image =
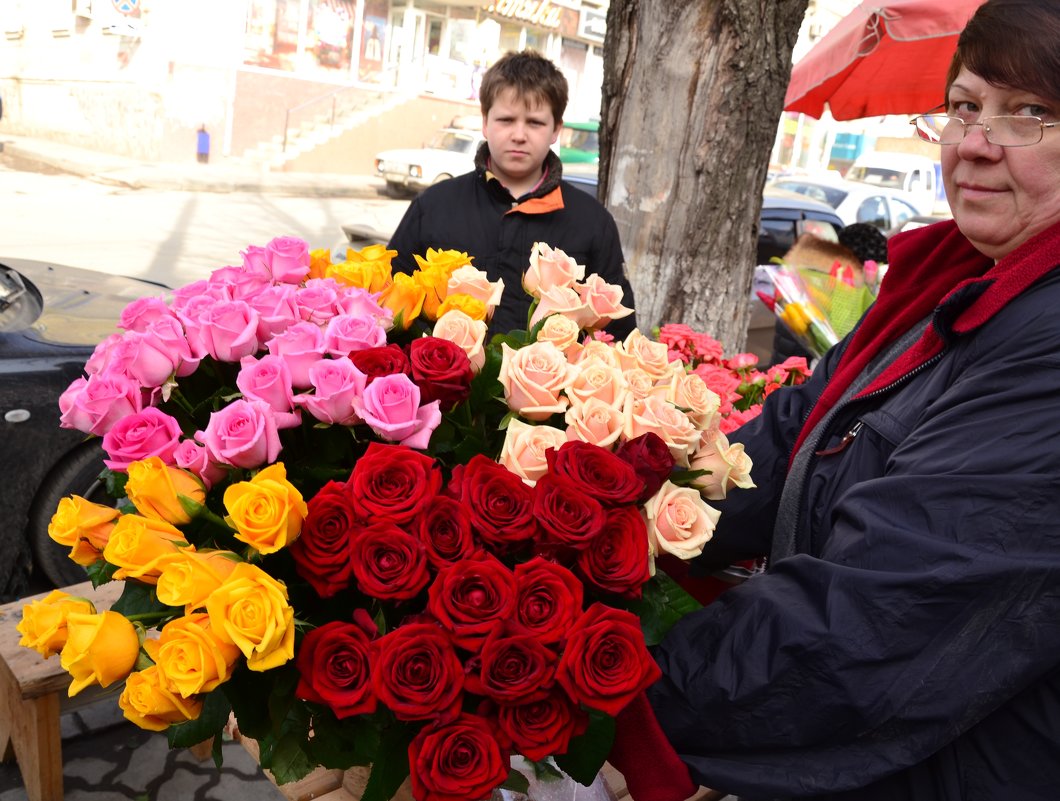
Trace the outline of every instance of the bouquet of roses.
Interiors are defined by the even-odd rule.
[[[652,565],[658,553],[694,557],[710,537],[718,515],[704,500],[749,483],[750,461],[724,444],[721,398],[663,343],[635,331],[622,342],[609,342],[602,327],[632,311],[621,306],[621,292],[546,244],[535,245],[523,285],[535,298],[527,328],[486,340],[487,320],[502,291],[462,253],[429,250],[413,275],[391,273],[392,251],[373,245],[337,264],[299,239],[281,237],[165,298],[135,300],[61,399],[62,424],[101,438],[112,508],[71,496],[61,502],[48,531],[97,582],[124,581],[120,600],[105,613],[58,590],[23,609],[22,642],[48,656],[59,653],[74,695],[89,686],[125,682],[119,703],[127,718],[183,747],[220,734],[233,714],[242,733],[259,741],[261,762],[282,784],[315,769],[371,765],[365,799],[390,799],[408,775],[418,800],[487,797],[496,786],[526,787],[508,758],[517,752],[546,772],[558,768],[589,785],[608,755],[616,713],[660,675],[646,648],[696,604]]]

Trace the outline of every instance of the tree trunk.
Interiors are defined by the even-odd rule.
[[[750,314],[750,294],[761,192],[790,74],[791,53],[809,0],[611,0],[608,13],[601,128],[600,193],[617,222],[634,291],[639,328],[645,331],[661,323],[682,322],[713,335],[731,352],[743,347]]]

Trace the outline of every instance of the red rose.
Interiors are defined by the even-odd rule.
[[[464,559],[477,549],[472,532],[470,516],[467,509],[458,500],[445,496],[439,496],[433,499],[429,507],[419,518],[416,533],[425,546],[428,560],[435,569],[440,569]]]
[[[602,505],[583,490],[582,486],[563,476],[547,473],[535,485],[534,512],[546,543],[580,550],[588,547],[602,529],[606,518]]]
[[[537,534],[537,522],[534,516],[534,490],[506,468],[481,454],[476,454],[464,465],[456,465],[449,488],[461,501],[470,514],[473,529],[486,544],[502,549],[530,540]]]
[[[603,530],[593,543],[592,547],[579,552],[577,565],[581,573],[590,584],[602,590],[631,598],[641,598],[642,587],[650,578],[648,530],[641,512],[634,505],[607,510],[607,519]]]
[[[361,591],[368,596],[385,600],[407,600],[416,596],[427,584],[430,578],[425,547],[417,538],[406,533],[393,523],[383,521],[364,528],[353,542],[353,571]]]
[[[583,585],[569,569],[540,557],[536,557],[516,566],[514,570],[517,585],[516,622],[543,643],[550,644],[561,641],[566,635],[582,612],[583,594]]]
[[[465,681],[465,686],[468,692],[484,696],[500,704],[519,704],[541,699],[548,695],[548,688],[552,683],[555,671],[556,655],[531,635],[508,634],[497,628],[484,642],[478,658],[474,661],[478,672],[468,672]]]
[[[367,620],[368,630],[362,624],[333,621],[308,632],[303,640],[296,659],[296,664],[300,677],[295,695],[299,698],[328,706],[339,719],[375,711],[377,700],[371,689],[369,666],[369,654],[374,624]],[[357,610],[366,618],[365,610]]]
[[[403,527],[424,510],[441,489],[442,477],[440,468],[432,458],[405,446],[373,442],[357,461],[346,485],[347,492],[352,501],[360,522],[366,523],[389,521]]]
[[[499,707],[497,717],[499,727],[510,740],[515,750],[531,761],[543,761],[547,756],[565,753],[573,736],[581,734],[587,729],[587,715],[573,703],[560,688],[554,687],[546,697],[540,700],[524,704]]]
[[[462,695],[464,669],[448,634],[433,623],[406,623],[372,643],[371,679],[374,693],[399,720],[418,720],[455,715],[459,710]]]
[[[420,731],[409,746],[409,758],[412,794],[417,801],[472,801],[489,797],[493,789],[501,785],[507,778],[510,770],[509,755],[501,748],[486,719],[464,713],[454,721],[436,726],[429,726]]]
[[[616,456],[631,465],[637,474],[645,483],[645,488],[637,500],[639,504],[654,496],[662,485],[669,477],[676,462],[665,442],[656,434],[650,432],[623,443],[615,452]]]
[[[597,445],[577,440],[565,443],[558,449],[551,449],[545,453],[550,473],[567,477],[583,488],[585,492],[605,506],[615,506],[636,502],[644,489],[644,482],[629,463],[619,458],[608,450]]]
[[[638,694],[661,676],[661,670],[647,651],[638,618],[630,612],[594,603],[575,624],[568,637],[557,673],[557,680],[572,698],[590,708],[615,716]]]
[[[467,398],[474,373],[469,359],[465,351],[453,342],[437,337],[427,336],[413,340],[409,347],[412,380],[420,387],[422,405],[434,400],[439,400],[441,409],[447,411]]]
[[[395,344],[389,344],[385,346],[364,349],[350,353],[349,357],[356,367],[367,376],[366,385],[371,383],[376,377],[394,374],[401,374],[410,375],[411,369],[408,358],[399,345]]]
[[[473,652],[478,651],[486,637],[496,628],[511,618],[515,610],[516,588],[515,575],[492,554],[481,552],[440,571],[429,589],[428,610],[452,636],[457,646]]]
[[[352,501],[346,492],[344,484],[331,481],[307,502],[308,511],[299,538],[289,547],[298,575],[310,583],[320,597],[328,598],[349,586],[352,568],[351,558],[354,535],[359,527]]]

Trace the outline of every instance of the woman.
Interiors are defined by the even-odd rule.
[[[726,500],[711,559],[714,566],[762,553],[771,553],[769,569],[677,624],[656,654],[665,676],[647,693],[656,719],[696,782],[745,797],[875,801],[1060,798],[1060,412],[1060,54],[1059,0],[988,0],[966,26],[948,77],[945,114],[956,118],[940,129],[944,179],[954,219],[892,238],[889,269],[879,299],[853,334],[823,358],[810,383],[772,395],[762,416],[734,434],[754,460],[757,488]],[[632,741],[645,755],[651,714],[644,705],[620,719],[617,755],[627,768]],[[672,766],[654,753],[651,766]]]

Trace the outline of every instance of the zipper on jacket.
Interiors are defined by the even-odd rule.
[[[863,422],[858,420],[855,424],[842,438],[838,444],[830,448],[815,451],[814,455],[820,457],[834,455],[843,451],[858,435],[864,426]]]

